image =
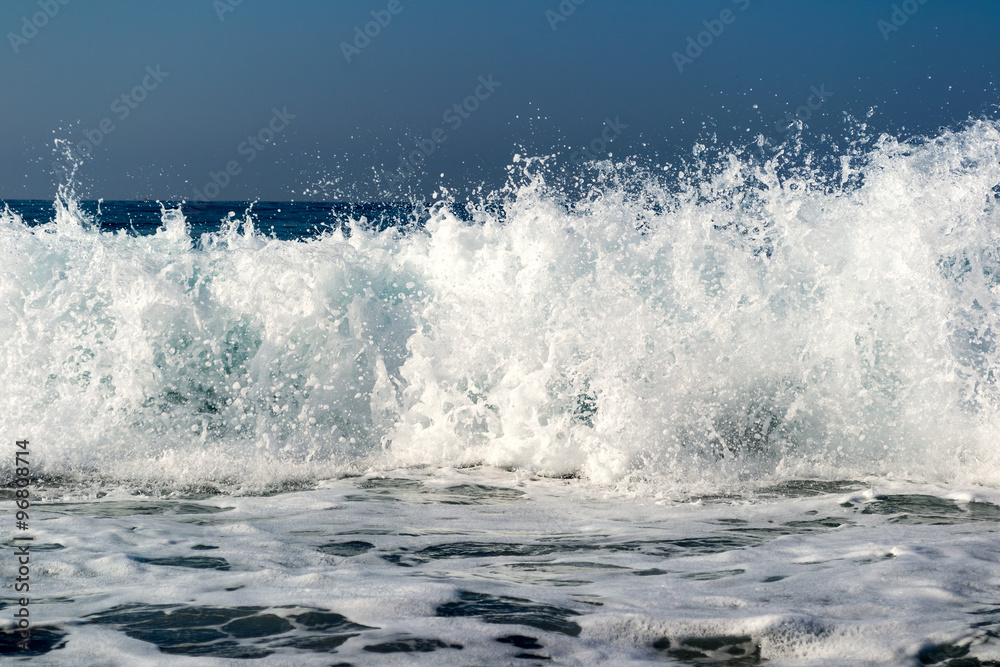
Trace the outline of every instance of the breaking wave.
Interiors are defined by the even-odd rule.
[[[603,163],[585,189],[558,188],[541,161],[515,159],[510,187],[456,217],[453,201],[433,206],[421,224],[379,230],[362,218],[312,238],[284,241],[257,231],[266,221],[230,215],[218,231],[194,238],[181,206],[162,208],[162,228],[150,236],[105,232],[65,188],[56,199],[51,222],[29,225],[9,208],[0,216],[0,433],[30,440],[35,471],[49,477],[250,490],[378,467],[491,465],[546,475],[576,475],[605,485],[648,485],[665,493],[695,485],[716,488],[790,477],[879,476],[1000,485],[1000,394],[997,387],[1000,266],[1000,125],[982,120],[917,143],[883,137],[862,152],[841,156],[836,170],[753,158],[750,151],[726,151],[659,174]]]

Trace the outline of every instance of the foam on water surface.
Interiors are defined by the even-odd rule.
[[[1000,492],[989,489],[868,480],[845,492],[704,502],[629,499],[599,491],[582,481],[527,478],[486,469],[393,471],[391,478],[378,476],[324,481],[315,489],[263,497],[215,497],[191,503],[206,508],[202,514],[163,511],[164,501],[134,497],[126,502],[112,496],[90,503],[96,511],[69,513],[61,503],[40,504],[32,510],[37,542],[61,542],[63,549],[33,554],[33,617],[40,619],[32,645],[48,664],[226,664],[250,658],[274,665],[385,664],[508,664],[552,661],[564,664],[816,665],[989,664],[1000,659],[1000,614],[995,532],[1000,528]],[[494,491],[506,501],[480,505],[451,503],[447,494],[406,500],[418,488],[468,486]],[[382,492],[389,486],[400,500],[386,503]],[[957,492],[976,498],[970,502],[946,498]]]

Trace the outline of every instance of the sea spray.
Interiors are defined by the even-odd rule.
[[[678,178],[630,177],[609,164],[610,175],[580,197],[549,184],[545,170],[527,170],[491,205],[470,206],[471,221],[456,216],[449,202],[431,208],[423,228],[377,230],[356,219],[316,238],[288,241],[262,235],[252,215],[227,218],[219,231],[193,239],[181,208],[163,208],[161,229],[150,237],[102,232],[66,187],[60,191],[52,223],[30,227],[8,208],[0,221],[0,329],[2,333],[0,430],[32,439],[38,471],[66,479],[100,478],[115,483],[254,490],[375,467],[487,465],[670,493],[694,486],[719,489],[794,476],[841,478],[868,475],[997,485],[1000,467],[994,441],[1000,409],[996,387],[1000,134],[995,123],[977,122],[932,139],[904,144],[885,136],[865,152],[842,156],[840,173],[784,168],[779,159],[752,159],[742,152],[724,152]]]

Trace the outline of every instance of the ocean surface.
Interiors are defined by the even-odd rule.
[[[4,587],[14,585],[17,537],[31,536],[31,651],[16,653],[12,593],[0,605],[0,649],[7,659],[54,665],[409,665],[1000,665],[1000,126],[980,120],[919,141],[860,136],[823,156],[789,145],[774,153],[700,146],[674,165],[597,162],[572,179],[541,158],[514,158],[506,188],[468,201],[442,192],[429,201],[362,203],[88,201],[66,182],[52,201],[6,201],[0,217],[0,426],[8,451],[1,456]],[[15,529],[18,439],[30,442],[28,528]]]

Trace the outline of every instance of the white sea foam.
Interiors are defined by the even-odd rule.
[[[474,207],[470,224],[439,205],[422,228],[374,232],[361,223],[311,240],[283,241],[256,232],[253,219],[229,218],[221,232],[193,239],[181,210],[164,209],[159,232],[143,237],[103,232],[64,190],[57,199],[52,223],[30,227],[9,210],[0,216],[0,379],[0,432],[31,438],[36,470],[53,476],[102,478],[117,482],[254,489],[379,466],[482,464],[666,492],[802,476],[842,478],[859,475],[997,486],[1000,482],[997,311],[1000,268],[1000,130],[989,121],[906,145],[885,137],[864,152],[845,156],[838,177],[729,153],[671,183],[623,175],[612,166],[590,193],[575,199],[525,171],[503,196],[503,207]]]
[[[121,490],[97,501],[32,506],[32,628],[40,643],[45,631],[56,635],[38,664],[233,665],[236,658],[258,657],[264,665],[521,664],[527,655],[571,665],[704,664],[802,666],[945,664],[953,656],[986,661],[999,659],[995,528],[1000,520],[999,491],[882,481],[868,499],[847,504],[841,494],[861,484],[800,483],[776,497],[694,504],[613,497],[580,480],[514,479],[512,474],[485,468],[472,470],[395,471],[407,478],[355,478],[323,481],[315,489],[266,497],[219,497],[196,501],[141,499]],[[341,614],[354,628],[310,627],[301,613]],[[980,494],[978,505],[964,507],[940,497],[944,490]],[[227,624],[232,617],[261,616],[256,628]],[[406,642],[424,641],[427,650],[406,650]],[[8,632],[15,622],[7,615],[0,627]]]

